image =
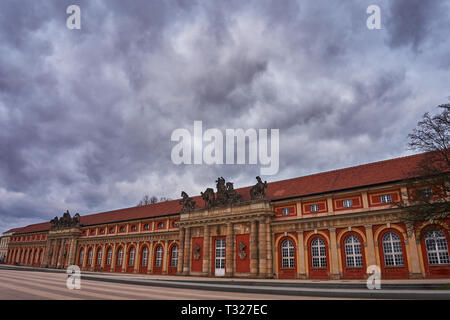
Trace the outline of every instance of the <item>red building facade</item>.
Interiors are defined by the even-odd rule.
[[[437,223],[425,222],[417,225],[412,229],[408,228],[403,219],[405,214],[395,203],[409,204],[408,169],[416,167],[425,155],[421,154],[281,181],[268,183],[265,196],[259,199],[252,199],[248,187],[235,190],[241,195],[241,200],[233,205],[208,207],[201,197],[194,197],[195,207],[191,210],[184,210],[179,200],[170,201],[101,213],[81,216],[75,225],[67,224],[54,229],[51,223],[43,223],[15,229],[9,244],[6,263],[60,269],[76,263],[83,270],[106,272],[241,277],[320,279],[363,279],[367,277],[367,267],[373,265],[379,266],[383,279],[432,278],[450,278],[449,241],[449,221]]]

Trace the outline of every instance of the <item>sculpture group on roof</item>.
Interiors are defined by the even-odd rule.
[[[226,182],[223,177],[219,177],[216,181],[217,192],[215,193],[212,188],[207,188],[205,192],[201,192],[202,200],[203,198],[205,204],[204,208],[208,209],[213,207],[231,205],[240,203],[242,200],[242,195],[235,190],[232,182]],[[267,186],[267,180],[263,183],[260,177],[256,176],[257,182],[250,190],[250,200],[260,200],[265,198]],[[182,198],[179,203],[183,205],[181,212],[188,212],[195,209],[195,202],[184,190],[181,194]]]
[[[60,218],[56,217],[50,221],[51,225],[51,230],[55,230],[68,228],[77,227],[80,225],[80,216],[77,212],[72,218],[68,210],[63,214],[64,215]]]

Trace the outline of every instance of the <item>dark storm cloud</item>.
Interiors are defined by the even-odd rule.
[[[432,41],[434,46],[438,43],[434,42],[443,40],[441,31],[446,30],[450,27],[448,19],[450,7],[448,1],[442,0],[431,1],[409,0],[400,0],[396,1],[390,1],[389,16],[387,27],[389,34],[388,44],[393,48],[406,46],[410,46],[415,50],[419,50],[423,42]]]
[[[280,173],[265,179],[271,181],[403,155],[407,135],[423,113],[450,95],[445,86],[450,77],[441,68],[448,68],[448,43],[445,27],[449,21],[444,2],[367,1],[349,2],[293,1],[122,1],[22,1],[1,1],[0,9],[0,230],[50,219],[66,210],[83,214],[135,205],[144,194],[178,198],[182,189],[193,195],[207,187],[212,187],[217,176],[224,176],[238,187],[253,184],[260,166],[210,166],[174,165],[171,160],[171,132],[177,128],[186,128],[192,132],[194,120],[202,120],[204,128],[276,128],[280,129]],[[70,30],[65,27],[66,9],[69,4],[80,4],[82,15],[82,30]],[[380,4],[383,30],[366,29],[366,7],[371,4]],[[434,50],[421,50],[435,44]]]

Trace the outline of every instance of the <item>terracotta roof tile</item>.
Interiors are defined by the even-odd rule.
[[[278,200],[295,197],[299,197],[355,188],[386,183],[404,180],[413,177],[411,173],[418,165],[422,161],[430,156],[429,152],[405,157],[387,160],[341,169],[285,180],[268,183],[266,197],[270,200]],[[81,216],[81,224],[85,226],[106,223],[162,216],[166,216],[179,213],[181,209],[179,199],[136,207],[127,208],[94,214],[85,215]],[[50,229],[50,222],[27,226],[20,229],[19,233],[43,231]],[[243,200],[250,200],[249,191],[251,187],[235,189],[243,196]],[[204,206],[204,202],[200,196],[195,196],[196,205],[199,209]]]

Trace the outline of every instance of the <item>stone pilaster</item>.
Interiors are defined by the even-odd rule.
[[[266,231],[267,251],[267,275],[270,277],[274,276],[273,275],[273,267],[272,248],[272,235],[271,230],[270,219],[268,216],[266,219],[266,226],[267,230]]]
[[[331,279],[339,279],[340,277],[339,267],[338,260],[338,253],[336,235],[336,230],[335,228],[331,228],[329,229],[330,233],[330,242],[331,266],[331,276],[330,274]]]
[[[127,261],[128,249],[129,249],[127,244],[124,245],[123,256],[121,270],[122,273],[126,272],[127,265]]]
[[[134,264],[134,273],[138,273],[139,272],[140,264],[140,260],[141,252],[140,248],[141,246],[139,242],[136,245],[135,259]]]
[[[167,274],[168,262],[168,257],[169,245],[168,240],[165,240],[164,243],[164,247],[162,261],[162,274]]]
[[[296,232],[298,237],[297,256],[298,273],[297,277],[300,279],[305,279],[307,278],[306,273],[305,252],[304,247],[304,234],[303,230],[300,230]]]
[[[411,230],[407,232],[408,236],[408,246],[409,250],[408,252],[410,264],[410,278],[422,278],[426,275],[424,274],[423,274],[421,269],[420,266],[419,255],[415,233],[413,230]]]
[[[116,243],[114,243],[112,247],[112,259],[111,261],[110,272],[114,272],[115,271],[116,263]]]
[[[149,244],[149,254],[148,259],[147,272],[149,275],[152,271],[153,262],[153,258],[154,248],[152,240]]]
[[[210,267],[209,269],[210,263],[210,249],[209,251],[210,243],[210,229],[209,225],[205,225],[204,227],[204,231],[203,235],[204,239],[203,250],[203,262],[202,271],[205,276],[209,275]]]
[[[257,227],[256,220],[252,220],[251,222],[250,233],[250,275],[251,277],[255,277],[257,276],[258,268],[258,262],[257,241]]]
[[[191,242],[191,232],[190,228],[187,228],[185,234],[185,241],[184,246],[185,244],[184,254],[183,273],[183,275],[187,275],[189,274],[190,262]]]
[[[375,249],[374,240],[373,236],[372,225],[366,225],[365,228],[366,232],[367,244],[366,248],[367,254],[367,266],[373,265],[377,264],[376,260]]]
[[[231,223],[227,223],[226,234],[226,259],[225,272],[225,276],[229,277],[233,276],[234,272],[233,271],[233,251],[234,243],[233,224]]]
[[[183,273],[184,255],[184,245],[185,229],[184,227],[180,227],[179,238],[180,243],[179,250],[179,256],[177,268],[177,274],[181,274]]]
[[[259,220],[258,246],[259,256],[259,277],[263,278],[267,277],[267,254],[266,231],[267,229],[265,223],[265,219],[263,218]]]

